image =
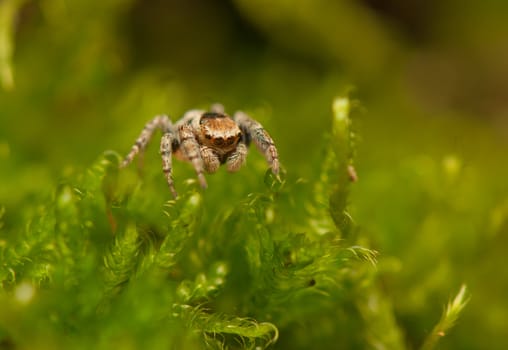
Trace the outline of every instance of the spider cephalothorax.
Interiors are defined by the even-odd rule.
[[[200,126],[200,134],[198,135],[200,143],[214,149],[218,153],[222,154],[227,153],[236,147],[242,135],[240,128],[233,120],[223,113],[208,112],[201,115],[199,122]]]
[[[240,111],[236,112],[232,118],[225,114],[222,105],[216,104],[211,107],[211,113],[200,110],[191,110],[185,113],[183,117],[174,124],[164,115],[156,117],[148,122],[125,159],[121,165],[123,167],[127,166],[139,152],[143,152],[156,129],[161,129],[163,134],[160,147],[163,171],[173,196],[177,196],[172,177],[172,154],[182,160],[189,161],[195,169],[201,185],[204,189],[207,185],[203,172],[214,173],[221,164],[226,164],[227,169],[232,172],[237,171],[245,162],[249,145],[251,140],[264,155],[274,174],[278,176],[279,168],[278,153],[272,139],[259,123]]]

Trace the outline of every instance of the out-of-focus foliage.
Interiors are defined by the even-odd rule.
[[[0,5],[0,81],[3,88],[7,90],[13,88],[12,56],[13,52],[13,31],[14,25],[13,21],[23,2],[22,0],[16,1],[3,1]]]
[[[0,0],[0,295],[0,348],[199,348],[273,346],[277,348],[415,348],[433,345],[440,336],[443,347],[466,349],[506,349],[505,329],[508,322],[508,277],[503,271],[508,233],[508,25],[507,1],[298,0],[162,1],[119,0]],[[175,183],[183,196],[173,203],[161,172],[156,139],[147,151],[142,172],[131,168],[118,172],[119,153],[124,155],[147,120],[157,113],[167,113],[175,120],[186,110],[219,101],[231,112],[242,108],[264,124],[276,141],[286,173],[283,187],[265,174],[266,165],[255,149],[250,152],[246,167],[236,174],[219,173],[207,177],[209,189],[196,192],[191,166],[175,161]],[[353,125],[337,135],[330,108],[332,99],[353,86],[359,99]],[[351,185],[347,171],[353,156],[359,181]]]

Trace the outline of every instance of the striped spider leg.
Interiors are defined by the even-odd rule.
[[[278,153],[273,140],[266,130],[264,129],[260,123],[251,118],[245,113],[241,111],[237,111],[234,116],[234,119],[242,131],[243,135],[243,142],[247,147],[252,140],[258,149],[264,156],[271,168],[273,173],[280,182],[279,173],[279,162]]]
[[[174,132],[172,123],[166,115],[160,115],[155,117],[145,125],[143,130],[132,147],[130,151],[119,167],[124,168],[130,164],[138,153],[143,153],[146,147],[156,130],[159,129],[162,131],[163,135],[161,139],[160,150],[162,161],[162,167],[169,187],[173,197],[177,196],[172,177],[172,153],[173,147],[179,142]]]

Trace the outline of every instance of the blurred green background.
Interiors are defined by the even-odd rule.
[[[443,348],[466,349],[505,349],[508,320],[508,273],[505,268],[508,228],[508,2],[501,0],[474,1],[332,0],[167,0],[139,1],[129,0],[2,0],[0,6],[0,206],[5,209],[4,225],[7,230],[21,224],[25,206],[50,193],[63,175],[86,168],[106,149],[126,153],[147,120],[156,114],[167,113],[176,121],[188,108],[206,108],[211,102],[222,102],[230,113],[239,108],[249,112],[269,130],[278,147],[289,181],[316,177],[316,160],[330,126],[332,98],[352,89],[362,112],[356,117],[358,181],[350,198],[353,216],[380,255],[379,266],[384,292],[392,299],[395,315],[410,348],[418,345],[439,317],[443,304],[466,282],[472,297],[457,325],[443,343]],[[159,167],[157,140],[146,153],[147,167]],[[175,164],[176,188],[192,173],[187,165]]]

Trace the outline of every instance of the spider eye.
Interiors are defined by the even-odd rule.
[[[221,137],[217,137],[219,138],[215,138],[213,141],[214,145],[218,146],[222,146],[224,143],[224,139]]]
[[[207,139],[211,139],[213,137],[209,134],[205,134],[205,138]]]
[[[234,143],[235,139],[235,137],[233,136],[231,136],[227,138],[226,144],[228,145],[232,145]]]

